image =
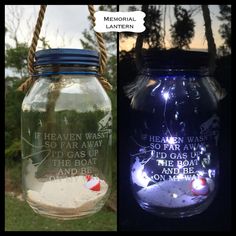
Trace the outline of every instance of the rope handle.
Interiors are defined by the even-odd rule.
[[[27,92],[27,91],[32,84],[33,86],[33,84],[35,80],[31,77],[34,73],[34,63],[35,53],[40,33],[47,5],[40,5],[40,8],[36,24],[34,31],[32,40],[31,45],[29,49],[27,61],[28,61],[28,69],[30,76],[25,82],[21,84],[18,90],[25,92]],[[107,55],[104,40],[102,34],[98,32],[95,32],[100,52],[100,64],[99,71],[100,77],[98,78],[102,86],[107,90],[111,90],[112,88],[111,84],[103,77],[104,72],[105,72],[107,60]],[[95,11],[94,6],[92,5],[88,5],[88,10],[89,10],[92,21],[93,26],[95,26],[95,22],[96,18],[94,17]]]

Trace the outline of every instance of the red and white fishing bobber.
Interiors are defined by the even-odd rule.
[[[209,191],[209,189],[206,179],[202,177],[198,177],[200,178],[194,179],[191,183],[191,189],[193,194],[198,196],[199,195],[207,195]]]
[[[87,181],[85,184],[86,187],[91,190],[96,191],[100,191],[101,186],[100,185],[100,179],[98,177],[94,177],[90,175],[86,175],[85,177]]]

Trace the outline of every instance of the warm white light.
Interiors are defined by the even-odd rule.
[[[202,176],[204,175],[204,171],[198,171],[198,173],[201,177]]]
[[[178,110],[175,114],[175,119],[178,120],[179,113]]]
[[[175,140],[174,137],[170,137],[168,138],[167,136],[167,142],[170,144],[175,144]]]
[[[210,178],[215,177],[215,170],[213,170],[209,169],[208,172],[209,179]]]
[[[142,169],[138,169],[140,170],[137,170],[136,175],[138,179],[140,184],[142,185],[140,186],[146,187],[147,187],[147,186],[150,181],[149,177],[147,176],[146,171],[145,173]]]
[[[206,151],[206,149],[203,145],[201,148],[202,151]]]
[[[192,181],[192,191],[194,195],[204,195],[208,194],[209,190],[209,189],[206,179],[201,177],[201,178],[196,179]]]
[[[198,190],[200,190],[204,188],[205,186],[203,183],[202,179],[195,179],[192,183],[192,185],[193,189]]]
[[[201,149],[200,154],[203,154],[206,150],[206,148],[202,146]]]
[[[212,171],[210,168],[208,171],[208,175],[211,179]]]
[[[170,93],[167,92],[163,93],[163,96],[165,100],[168,100],[169,98],[169,94]]]
[[[147,175],[145,171],[144,170],[144,166],[139,159],[140,158],[136,158],[136,160],[134,164],[133,163],[132,178],[133,183],[135,183],[139,186],[143,187],[147,187],[148,184],[151,180]]]
[[[173,193],[172,196],[173,198],[177,198],[179,196],[175,193]]]
[[[184,176],[181,172],[178,176],[177,174],[177,179],[183,179],[184,177]]]

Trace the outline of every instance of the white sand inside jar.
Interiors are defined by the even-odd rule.
[[[33,165],[31,159],[27,164],[25,182],[26,188],[29,189],[26,194],[26,198],[30,205],[36,208],[42,208],[47,209],[49,208],[53,211],[59,211],[59,209],[63,210],[76,209],[76,212],[82,212],[91,211],[96,208],[98,203],[105,197],[108,190],[108,185],[105,181],[100,179],[100,191],[95,191],[88,189],[85,185],[87,179],[83,176],[77,176],[58,179],[43,182],[34,177],[38,168]]]
[[[39,191],[29,190],[27,192],[27,199],[31,202],[54,207],[69,208],[75,208],[84,207],[86,203],[88,209],[94,207],[97,203],[100,200],[104,197],[108,189],[108,185],[105,181],[101,180],[100,181],[101,188],[100,191],[94,191],[89,189],[85,186],[86,180],[85,176],[77,176],[75,177],[70,177],[62,179],[47,181],[43,183],[41,188]]]
[[[190,187],[191,185],[191,181],[188,181],[185,180],[181,181],[165,181],[146,187],[143,188],[137,193],[139,197],[142,201],[152,205],[164,207],[176,208],[179,207],[184,207],[196,204],[202,201],[208,197],[206,196],[194,196],[192,192]],[[208,178],[207,181],[209,188],[209,195],[211,191],[212,192],[214,188],[214,181]]]

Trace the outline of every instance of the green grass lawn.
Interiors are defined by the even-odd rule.
[[[64,221],[60,220],[56,220],[43,217],[33,212],[26,202],[22,202],[15,198],[7,195],[5,195],[5,231],[117,231],[117,217],[116,212],[114,212],[105,207],[99,212],[90,217],[84,219]]]

